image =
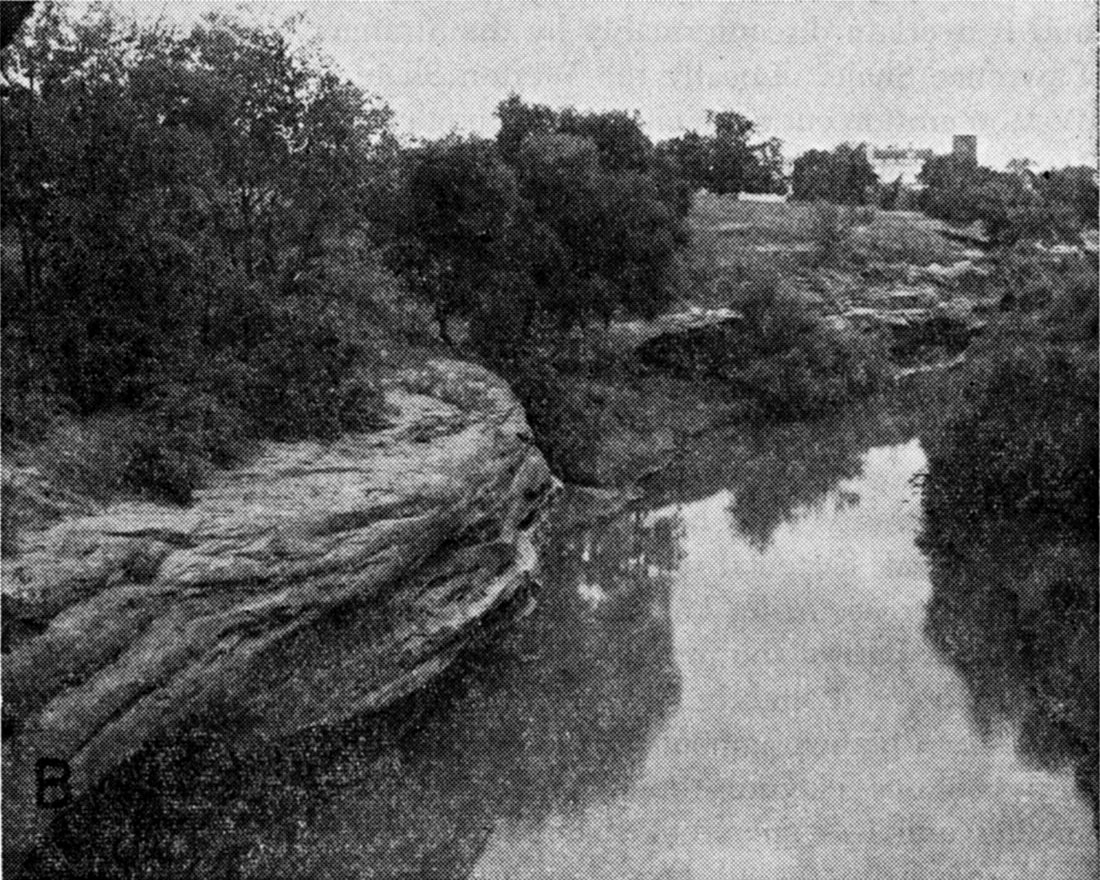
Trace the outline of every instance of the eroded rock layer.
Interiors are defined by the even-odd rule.
[[[527,530],[554,484],[543,458],[532,444],[522,410],[503,381],[474,365],[438,360],[402,375],[387,395],[396,412],[390,429],[325,443],[274,444],[246,466],[218,475],[187,509],[132,502],[63,521],[42,533],[23,537],[18,556],[4,568],[5,604],[27,634],[4,659],[4,855],[26,852],[52,815],[35,805],[35,763],[43,757],[65,762],[77,797],[146,743],[218,705],[249,735],[272,738],[383,707],[437,675],[524,586],[532,560]]]

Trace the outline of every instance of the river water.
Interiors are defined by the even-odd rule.
[[[527,742],[545,740],[539,753],[525,756],[523,773],[556,775],[568,761],[569,786],[532,814],[503,810],[472,873],[474,877],[773,878],[1084,878],[1096,873],[1090,811],[1075,793],[1072,774],[1029,769],[1017,756],[1010,728],[979,737],[971,721],[967,688],[930,646],[923,630],[930,585],[926,561],[913,542],[919,525],[919,490],[911,480],[925,462],[920,446],[914,441],[869,449],[859,457],[858,475],[843,479],[811,503],[795,507],[768,533],[739,530],[731,491],[613,521],[569,542],[573,565],[552,558],[545,587],[556,595],[527,626],[535,634],[523,651],[549,659],[541,698],[514,692],[530,685],[522,675],[491,696],[498,715],[526,714],[532,698],[584,706],[573,723],[547,730],[516,725]]]
[[[972,685],[939,648],[927,610],[933,590],[928,561],[915,542],[921,523],[919,475],[925,462],[918,440],[842,428],[792,428],[711,448],[626,509],[607,509],[582,490],[567,490],[543,530],[536,609],[391,722],[348,727],[305,762],[278,765],[265,795],[234,796],[254,805],[225,822],[225,804],[207,811],[195,836],[145,853],[217,845],[225,872],[264,877],[687,878],[999,878],[1078,880],[1097,875],[1092,810],[1075,789],[1071,761],[1037,761],[1020,748],[1011,713],[977,724]]]

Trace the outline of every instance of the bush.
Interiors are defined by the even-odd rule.
[[[778,419],[798,418],[814,416],[881,389],[890,374],[887,352],[880,340],[855,333],[842,332],[816,324],[813,329],[800,331],[792,342],[761,353],[743,366],[726,371],[726,380],[744,396],[752,400],[763,415]]]
[[[1087,342],[1096,340],[1100,329],[1100,285],[1094,263],[1093,267],[1070,272],[1055,292],[1051,299],[1046,320],[1051,340],[1055,342]]]
[[[58,413],[69,407],[71,403],[51,389],[49,374],[39,353],[35,352],[17,328],[5,327],[2,338],[0,377],[0,422],[4,438],[31,441],[41,440]]]
[[[384,425],[384,397],[376,382],[371,379],[371,360],[363,347],[347,338],[347,329],[337,325],[331,316],[321,315],[312,321],[300,320],[308,308],[300,308],[278,315],[265,339],[257,346],[250,363],[241,403],[261,434],[284,442],[314,437],[323,440],[334,439],[344,432],[374,430]]]
[[[395,286],[363,243],[368,198],[385,192],[395,147],[388,130],[389,110],[333,71],[328,63],[278,29],[212,13],[186,32],[125,22],[103,7],[76,14],[51,5],[3,55],[13,83],[0,94],[5,144],[1,183],[5,208],[0,237],[0,272],[8,299],[4,312],[3,429],[5,441],[42,443],[41,464],[100,498],[119,492],[186,501],[206,470],[235,461],[252,440],[330,438],[382,424],[382,402],[372,349],[385,344],[385,310],[372,300],[379,288]],[[46,83],[32,96],[26,83]]]
[[[963,391],[940,429],[926,439],[930,470],[938,478],[925,492],[925,506],[936,517],[943,506],[954,512],[944,520],[955,521],[961,509],[978,518],[1026,517],[1038,527],[1070,525],[1083,530],[1095,529],[1097,514],[1097,352],[1032,342],[986,353],[975,361],[961,378]]]
[[[833,328],[818,315],[815,304],[782,286],[765,272],[757,285],[743,289],[735,304],[746,316],[742,322],[696,331],[678,338],[662,337],[642,347],[638,355],[645,366],[665,370],[686,378],[700,378],[723,384],[753,404],[761,415],[778,419],[809,417],[880,389],[891,373],[886,345],[881,338]]]
[[[1098,483],[1097,354],[1094,346],[1055,346],[1038,338],[1024,343],[1009,336],[994,339],[960,378],[961,397],[955,401],[944,424],[921,439],[929,458],[923,488],[923,524],[918,543],[930,560],[933,590],[928,606],[927,629],[930,640],[956,666],[972,692],[972,712],[979,730],[992,731],[1004,717],[1014,722],[1019,732],[1018,749],[1030,764],[1054,770],[1073,766],[1077,784],[1097,815],[1097,547]]]
[[[813,238],[817,252],[817,259],[820,264],[833,262],[840,258],[846,249],[851,233],[853,214],[848,211],[842,211],[839,206],[830,202],[819,201],[814,203],[814,219]]]
[[[524,409],[531,428],[552,470],[565,479],[583,482],[590,476],[585,470],[596,460],[604,438],[601,428],[603,410],[598,401],[591,400],[586,392],[584,384],[573,379],[555,367],[550,356],[544,352],[527,349],[493,365],[508,381]]]
[[[242,457],[256,433],[254,425],[242,410],[210,393],[198,392],[192,387],[177,384],[166,387],[135,419],[126,439],[127,452],[121,476],[122,488],[132,493],[183,503],[191,502],[193,490],[212,467],[225,467]]]
[[[1096,212],[1096,188],[1087,169],[1065,169],[1061,172],[1047,172],[1036,178],[1009,172],[997,172],[967,159],[953,156],[935,156],[926,162],[919,176],[926,187],[920,195],[920,206],[927,214],[950,222],[963,223],[982,222],[990,238],[999,245],[1010,246],[1019,241],[1034,239],[1048,241],[1075,237],[1082,225],[1094,225]]]

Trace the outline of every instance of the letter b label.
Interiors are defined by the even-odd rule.
[[[71,773],[69,765],[66,761],[55,758],[39,758],[36,763],[35,771],[36,781],[36,803],[39,808],[58,808],[64,806],[71,800],[72,794],[69,781]]]

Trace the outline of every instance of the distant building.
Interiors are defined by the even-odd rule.
[[[736,199],[743,202],[772,203],[781,203],[788,201],[788,195],[785,193],[757,193],[741,192],[737,194]]]
[[[977,160],[977,135],[957,134],[953,136],[952,153],[956,158],[966,159],[976,164]]]
[[[935,152],[930,148],[908,146],[904,147],[895,146],[879,147],[869,144],[865,147],[868,160],[883,185],[892,184],[900,178],[902,185],[909,188],[920,188],[918,176],[925,162],[934,156]],[[977,163],[977,136],[968,134],[956,134],[952,140],[952,155]]]
[[[881,183],[890,184],[900,179],[903,185],[912,186],[917,183],[917,177],[926,161],[935,154],[931,148],[917,148],[912,146],[902,147],[897,146],[877,147],[873,145],[866,145],[866,154],[868,160]]]

